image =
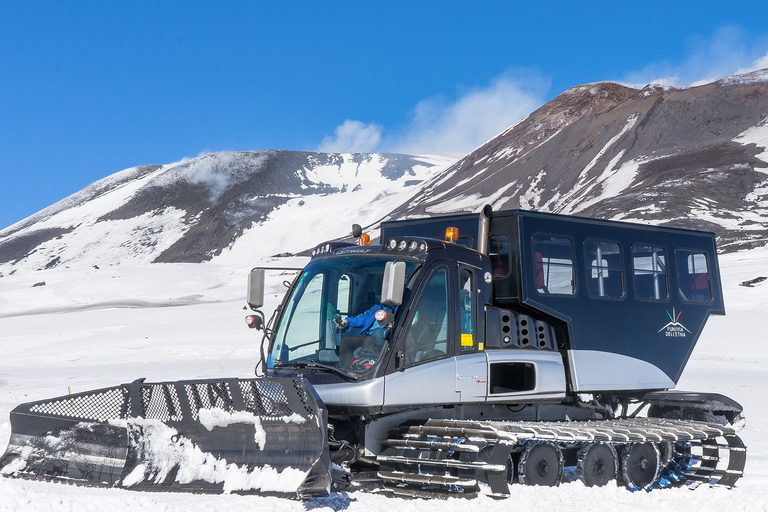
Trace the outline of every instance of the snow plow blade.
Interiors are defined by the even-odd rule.
[[[146,383],[141,379],[128,384],[19,405],[10,413],[11,433],[8,449],[0,459],[0,475],[63,481],[87,485],[135,489],[204,492],[230,492],[290,496],[303,498],[330,495],[331,471],[327,434],[327,411],[311,386],[301,379],[281,378],[252,379],[195,380],[163,383]]]

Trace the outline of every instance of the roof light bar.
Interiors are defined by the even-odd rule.
[[[384,246],[387,249],[391,251],[397,251],[413,253],[426,251],[428,245],[423,240],[389,239]]]
[[[330,253],[332,250],[331,244],[327,243],[317,246],[312,252],[312,257],[328,253]]]

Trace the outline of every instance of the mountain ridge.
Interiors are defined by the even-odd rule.
[[[325,239],[348,237],[353,221],[374,230],[382,220],[459,212],[477,212],[486,203],[498,209],[521,208],[584,216],[709,230],[718,233],[720,249],[726,252],[768,244],[768,69],[689,88],[674,88],[651,85],[638,89],[611,82],[586,83],[569,89],[457,161],[445,157],[389,154],[333,154],[276,150],[213,153],[169,164],[137,166],[115,173],[0,232],[0,273],[60,266],[162,262],[245,261],[282,254],[300,254]]]
[[[214,153],[171,164],[130,168],[103,179],[24,220],[0,231],[0,267],[12,272],[12,267],[51,268],[60,264],[98,264],[207,261],[220,254],[249,230],[289,203],[301,203],[314,197],[348,196],[377,203],[381,190],[391,186],[397,188],[390,195],[398,197],[409,193],[426,178],[431,169],[443,167],[453,161],[436,157],[422,157],[393,154],[329,154],[275,150],[258,151]]]

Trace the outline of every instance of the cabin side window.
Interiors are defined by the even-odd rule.
[[[534,259],[533,268],[535,287],[540,294],[551,295],[575,295],[574,257],[573,243],[569,238],[537,235],[533,237]]]
[[[492,269],[492,278],[494,294],[496,298],[504,301],[518,299],[520,295],[519,284],[519,280],[520,270],[518,266],[519,255],[513,247],[509,234],[491,234],[489,238],[488,251]]]
[[[591,297],[608,298],[620,298],[624,296],[623,269],[621,249],[618,243],[600,241],[586,241],[585,245],[586,253],[586,280],[588,293]]]
[[[676,251],[677,269],[678,291],[681,300],[687,302],[709,303],[712,299],[711,284],[707,254],[703,252],[684,250]]]
[[[488,252],[492,267],[492,273],[494,278],[500,278],[507,277],[510,272],[510,249],[509,238],[505,235],[491,235],[489,241],[489,252]]]
[[[667,300],[669,296],[668,289],[668,283],[667,258],[665,248],[641,244],[633,244],[632,252],[635,296],[640,299],[651,300]]]

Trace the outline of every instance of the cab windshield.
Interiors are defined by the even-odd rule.
[[[322,365],[353,372],[366,371],[375,365],[388,341],[389,334],[387,328],[378,328],[378,323],[371,316],[376,310],[381,309],[380,296],[385,267],[388,259],[375,257],[350,256],[333,258],[311,263],[305,268],[294,289],[282,315],[272,343],[268,360],[268,367],[311,365]],[[405,280],[406,284],[415,270],[417,264],[409,261],[406,265]],[[368,317],[373,329],[366,330],[367,325],[359,326]]]

